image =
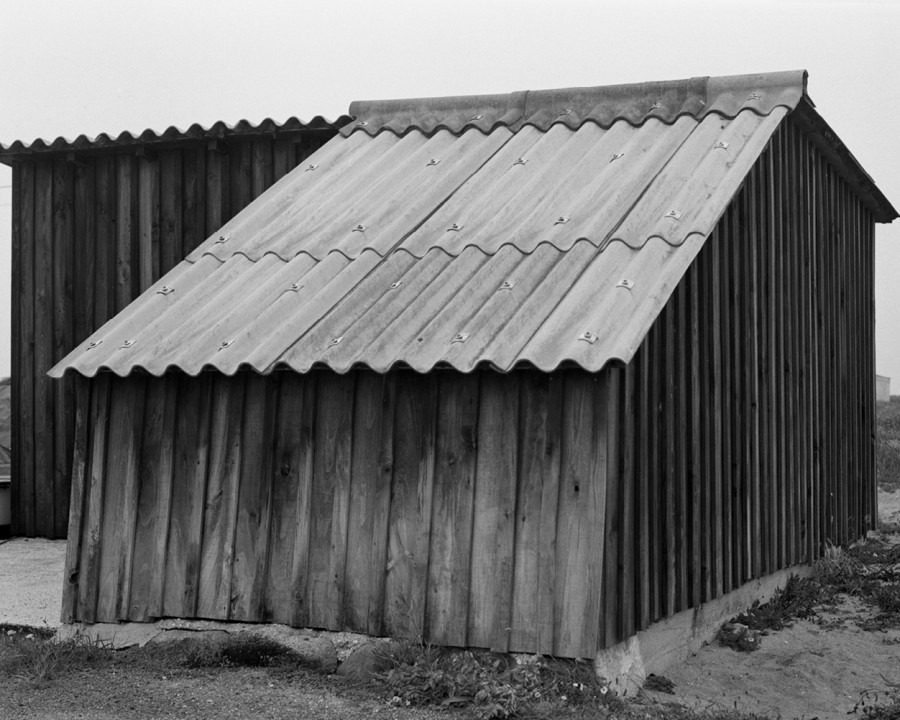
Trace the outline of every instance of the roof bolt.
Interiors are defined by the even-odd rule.
[[[358,127],[364,127],[368,125],[368,122],[366,121],[360,121],[356,123],[357,128]]]
[[[578,340],[587,342],[590,344],[594,344],[598,339],[597,335],[590,331],[586,331],[578,337]]]
[[[512,164],[515,165],[525,165],[529,160],[525,158],[521,157],[520,157]]]
[[[402,283],[402,280],[398,280],[390,284],[390,289],[395,289],[399,287]]]
[[[634,289],[635,281],[628,279],[622,279],[617,283],[616,287],[621,287],[630,290]]]
[[[339,337],[335,337],[330,340],[327,347],[332,347],[338,344],[343,340],[343,336],[337,336]]]
[[[219,347],[217,351],[220,351],[228,347],[233,344],[234,340],[233,339],[231,340],[227,340],[222,342]]]
[[[664,218],[680,219],[682,215],[680,211],[673,209],[665,214]]]
[[[470,117],[470,121],[477,121],[483,119],[484,116],[481,114],[477,114]]]
[[[90,342],[85,351],[88,351],[97,347],[101,344],[102,344],[103,340],[101,339]]]
[[[458,343],[463,343],[469,338],[469,333],[462,332],[455,335],[451,340],[451,344]]]
[[[428,162],[426,166],[434,166],[438,165],[441,161],[440,159],[432,158],[428,161]]]
[[[573,111],[572,110],[571,108],[566,108],[564,107],[561,112],[556,116],[559,117],[563,117],[561,116],[571,115]]]
[[[463,226],[456,223],[452,223],[447,229],[448,233],[450,231],[456,232],[460,231],[463,227]]]
[[[290,285],[289,289],[288,287],[289,291],[297,292],[304,287],[299,282],[295,282]]]
[[[223,235],[220,235],[218,239],[215,242],[215,244],[223,244],[227,241],[227,237]]]
[[[120,349],[127,349],[131,347],[137,342],[133,339],[129,339],[124,341],[122,345],[121,344]]]
[[[351,232],[365,232],[365,230],[369,227],[361,224],[359,224],[353,228]]]
[[[517,283],[513,280],[505,280],[500,286],[499,290],[511,290]]]
[[[726,141],[720,141],[716,144],[714,149],[723,149],[727,150],[730,144]]]
[[[758,92],[753,92],[748,96],[747,101],[756,101],[761,100],[761,96]]]
[[[613,154],[610,160],[610,163],[622,158],[624,155],[624,153],[616,153],[614,154]]]
[[[319,166],[316,164],[310,164],[306,167],[305,172],[308,172],[316,170]]]
[[[163,286],[158,289],[156,294],[167,295],[174,292],[174,288],[169,286]]]
[[[567,216],[559,216],[554,223],[554,225],[562,225],[567,224],[570,220],[571,219]]]
[[[661,103],[659,102],[655,102],[650,106],[650,110],[656,110],[661,108]]]

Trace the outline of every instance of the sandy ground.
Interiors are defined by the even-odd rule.
[[[62,585],[66,545],[65,540],[54,540],[17,538],[0,542],[0,623],[11,623],[41,627],[45,625],[55,627],[60,625]]]

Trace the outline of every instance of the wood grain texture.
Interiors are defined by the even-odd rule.
[[[433,378],[412,373],[398,375],[393,440],[393,482],[388,533],[387,572],[385,583],[385,628],[390,634],[415,638],[424,636],[425,628],[429,543],[434,485],[437,384]]]

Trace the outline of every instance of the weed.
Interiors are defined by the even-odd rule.
[[[79,635],[65,641],[57,642],[32,632],[10,634],[13,630],[7,629],[3,636],[3,642],[9,646],[2,654],[2,661],[0,671],[7,675],[39,685],[45,684],[65,673],[85,668],[98,668],[110,663],[113,653],[111,646],[101,640],[95,640]]]
[[[508,656],[480,651],[454,651],[409,643],[394,643],[390,669],[376,675],[376,680],[391,697],[393,705],[429,705],[464,709],[480,718],[509,718],[517,716],[538,716],[537,708],[549,705],[571,707],[599,708],[621,703],[594,674],[592,663],[541,658],[519,664]]]

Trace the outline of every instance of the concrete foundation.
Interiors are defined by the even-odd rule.
[[[797,565],[747,583],[722,597],[657,622],[623,642],[599,652],[595,661],[596,673],[618,693],[631,695],[640,689],[649,674],[661,675],[672,665],[687,658],[713,639],[723,623],[752,606],[755,601],[765,602],[786,585],[791,576],[806,577],[811,571],[810,565]]]

